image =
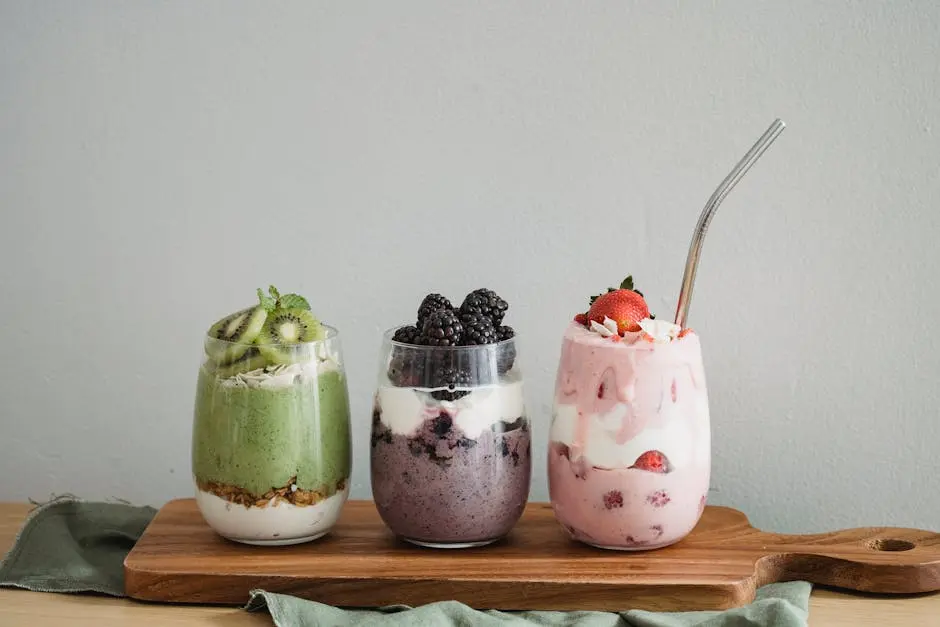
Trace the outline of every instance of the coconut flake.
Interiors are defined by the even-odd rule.
[[[645,335],[649,337],[654,343],[664,344],[675,340],[681,330],[680,326],[664,320],[657,320],[646,318],[638,323]]]
[[[617,322],[609,317],[605,316],[603,323],[604,327],[611,331],[612,334],[619,334],[619,327]]]
[[[319,370],[317,361],[306,363],[280,364],[256,369],[248,372],[238,373],[222,382],[225,385],[230,387],[249,388],[256,389],[261,388],[266,389],[287,387],[308,380],[316,380]]]
[[[616,334],[615,332],[610,330],[607,326],[601,324],[593,320],[590,321],[591,330],[597,333],[603,337],[610,337]]]

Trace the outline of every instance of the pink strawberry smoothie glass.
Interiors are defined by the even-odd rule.
[[[710,479],[710,424],[707,392],[699,337],[685,325],[705,233],[721,202],[786,127],[783,121],[776,119],[713,192],[698,219],[688,254],[674,323],[652,319],[642,294],[633,290],[632,278],[592,300],[591,310],[574,318],[564,335],[556,382],[548,464],[550,497],[556,517],[574,539],[605,549],[632,550],[656,549],[678,542],[692,531],[704,511]]]
[[[572,322],[564,336],[556,381],[548,464],[550,496],[556,518],[574,539],[605,549],[642,550],[659,548],[680,541],[695,527],[704,509],[710,478],[710,432],[708,400],[699,337],[691,332],[661,343],[645,332],[603,335],[577,322]]]

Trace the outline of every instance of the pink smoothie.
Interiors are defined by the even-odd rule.
[[[550,494],[557,519],[575,539],[604,548],[643,550],[658,548],[679,541],[689,533],[700,518],[707,497],[710,475],[710,432],[707,394],[699,340],[693,332],[667,343],[653,343],[640,333],[605,338],[574,322],[565,333],[558,372],[548,465]]]

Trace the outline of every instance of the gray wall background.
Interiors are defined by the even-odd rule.
[[[775,116],[787,120],[789,128],[722,206],[706,242],[690,323],[703,337],[713,420],[713,503],[736,505],[761,526],[790,532],[882,523],[937,528],[940,520],[938,449],[940,156],[940,4],[933,2],[417,2],[1,2],[0,10],[0,279],[3,309],[0,369],[0,499],[42,499],[59,492],[153,503],[191,494],[188,441],[201,336],[213,320],[252,301],[255,288],[270,283],[309,295],[319,316],[342,329],[355,419],[354,497],[369,498],[368,425],[381,330],[410,318],[424,293],[439,290],[458,298],[475,287],[491,286],[512,302],[509,321],[518,329],[536,440],[532,499],[547,500],[544,451],[561,330],[589,296],[631,272],[659,315],[672,314],[693,224],[712,189]]]

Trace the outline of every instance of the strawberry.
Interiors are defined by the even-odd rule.
[[[656,450],[651,450],[645,452],[639,456],[631,467],[632,468],[658,473],[667,473],[669,470],[669,462],[665,455]]]
[[[609,510],[615,508],[619,508],[623,507],[624,500],[621,491],[614,490],[603,494],[603,501],[605,508]]]
[[[650,314],[647,304],[642,296],[633,290],[625,289],[618,289],[599,296],[592,305],[587,315],[588,320],[603,323],[605,316],[617,322],[618,330],[621,335],[629,331],[634,332],[640,330],[639,321],[648,318]]]
[[[642,292],[634,288],[632,274],[622,281],[619,288],[608,288],[606,292],[590,297],[590,310],[586,313],[578,313],[573,320],[584,326],[589,328],[592,321],[603,324],[606,317],[617,322],[618,331],[621,337],[626,331],[635,332],[640,330],[638,322],[646,318],[656,318],[650,312]],[[612,341],[619,341],[620,337],[616,335],[610,335]]]
[[[658,490],[649,494],[646,499],[646,502],[655,508],[661,508],[668,504],[672,500],[665,490]]]

